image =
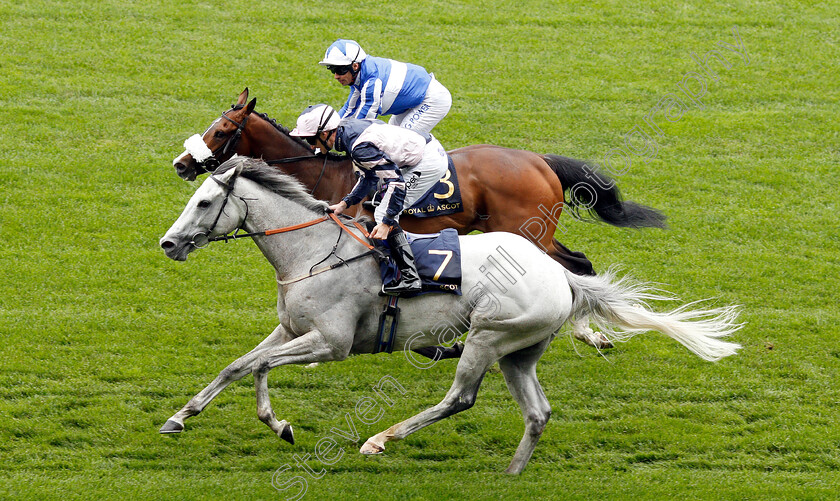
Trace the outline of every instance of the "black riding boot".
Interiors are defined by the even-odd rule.
[[[390,295],[398,295],[406,293],[415,293],[421,291],[421,282],[416,267],[413,254],[404,232],[400,228],[396,228],[388,236],[387,241],[390,247],[392,256],[399,269],[400,275],[399,280],[384,284],[382,288],[382,293]]]

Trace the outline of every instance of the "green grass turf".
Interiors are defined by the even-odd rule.
[[[467,2],[156,2],[0,1],[0,122],[0,499],[282,499],[290,495],[271,486],[274,472],[281,483],[299,474],[309,478],[306,499],[721,499],[822,499],[836,497],[840,464],[838,308],[838,64],[838,3],[726,2],[643,3]],[[685,301],[707,298],[744,305],[741,354],[716,364],[703,363],[672,341],[654,334],[640,336],[600,357],[591,348],[558,338],[537,369],[555,412],[526,471],[514,479],[502,474],[522,433],[522,419],[498,372],[488,373],[475,408],[429,427],[371,459],[355,453],[360,443],[340,441],[345,456],[314,479],[293,464],[338,426],[383,375],[393,375],[407,390],[375,425],[359,425],[360,440],[439,401],[451,381],[455,364],[449,360],[421,372],[400,356],[360,356],[313,370],[290,366],[273,371],[269,383],[276,411],[296,426],[298,444],[280,443],[256,417],[251,376],[231,386],[178,436],[158,436],[158,427],[231,361],[257,344],[275,325],[272,271],[252,243],[214,245],[181,264],[167,260],[156,244],[196,187],[177,178],[170,165],[187,136],[203,131],[248,85],[259,110],[289,126],[306,105],[321,101],[340,106],[347,93],[317,64],[327,45],[337,37],[355,38],[372,54],[423,64],[453,92],[454,108],[434,132],[447,148],[488,143],[600,161],[699,65],[691,59],[732,41],[734,25],[749,55],[748,63],[727,50],[731,68],[717,67],[718,81],[709,79],[703,109],[693,104],[673,123],[661,119],[655,159],[636,157],[616,179],[627,198],[662,209],[669,217],[670,231],[634,231],[577,222],[564,215],[558,237],[572,249],[585,251],[599,270],[616,265],[640,279],[658,282]]]

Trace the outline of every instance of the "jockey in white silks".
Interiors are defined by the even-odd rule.
[[[401,212],[418,200],[444,175],[448,166],[447,154],[439,142],[429,134],[421,134],[377,120],[346,118],[340,120],[334,109],[325,103],[308,107],[299,117],[296,128],[289,134],[306,139],[310,144],[326,151],[333,149],[347,153],[362,174],[352,191],[337,204],[330,206],[331,210],[340,215],[347,207],[357,204],[374,188],[381,183],[384,194],[374,214],[376,226],[371,232],[371,238],[387,239],[392,256],[400,271],[398,281],[383,285],[383,293],[394,294],[419,292],[421,287],[412,252],[398,222]]]
[[[392,115],[388,123],[421,133],[429,133],[447,114],[451,107],[452,99],[449,91],[421,66],[368,55],[355,41],[340,39],[329,46],[320,64],[327,67],[342,85],[352,87],[347,100],[338,113],[341,118],[375,119],[381,115]]]

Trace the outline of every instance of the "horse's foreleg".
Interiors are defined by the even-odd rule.
[[[291,339],[290,335],[282,326],[278,326],[270,335],[252,350],[229,365],[206,387],[196,395],[179,411],[167,420],[159,432],[164,434],[181,432],[184,428],[184,420],[198,414],[223,390],[231,383],[240,379],[252,371],[252,365],[264,351],[287,342]]]
[[[440,360],[454,358],[460,358],[464,348],[464,342],[458,342],[450,347],[440,346],[432,346],[414,349],[412,351],[432,360]]]
[[[259,419],[272,429],[280,438],[294,445],[294,438],[292,426],[285,420],[278,420],[271,405],[268,390],[267,374],[269,370],[255,370],[254,377],[257,405],[257,412]]]
[[[413,433],[444,418],[472,407],[475,401],[478,390],[485,373],[495,360],[490,353],[490,349],[486,348],[476,349],[473,345],[467,344],[463,352],[457,368],[454,382],[444,398],[440,403],[368,439],[359,451],[363,454],[377,454],[384,451],[385,443],[389,441],[400,440]]]
[[[253,369],[257,406],[258,417],[282,439],[294,445],[294,438],[292,426],[285,420],[278,420],[271,404],[268,389],[267,374],[273,368],[281,365],[294,364],[302,364],[344,359],[349,351],[349,347],[345,350],[329,343],[319,331],[312,331],[304,335],[280,346],[264,350],[253,364]]]

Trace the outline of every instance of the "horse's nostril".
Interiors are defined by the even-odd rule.
[[[188,163],[179,161],[173,163],[175,169],[178,176],[186,180],[191,181],[195,179],[197,173],[194,169],[190,169]]]
[[[186,164],[178,161],[175,165],[175,171],[181,179],[185,179],[188,181],[192,181],[196,178],[196,174],[198,174],[195,169],[191,169]]]
[[[171,241],[162,241],[160,245],[164,250],[168,250],[173,248],[175,247],[175,243]]]

